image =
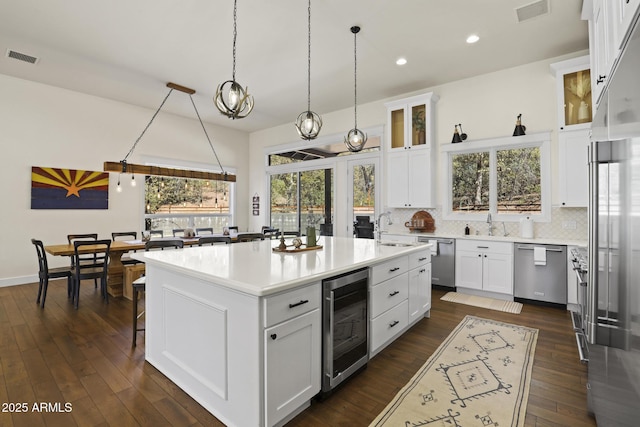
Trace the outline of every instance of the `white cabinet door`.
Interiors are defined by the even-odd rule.
[[[387,205],[390,207],[396,207],[405,208],[409,207],[418,208],[426,208],[433,207],[433,174],[430,148],[421,150],[391,152],[387,154]]]
[[[409,184],[408,163],[408,153],[403,150],[398,152],[391,152],[387,154],[387,205],[390,207],[407,207],[409,196]]]
[[[560,205],[563,207],[587,207],[589,198],[588,189],[589,178],[588,165],[589,129],[580,129],[582,130],[562,131],[558,134],[559,144],[559,187]]]
[[[423,208],[432,207],[432,185],[434,172],[430,166],[431,150],[425,150],[408,152],[408,177],[409,197],[408,202],[410,207]]]
[[[622,48],[625,42],[633,21],[635,14],[640,7],[640,0],[615,0],[617,11],[617,15],[618,21],[616,27],[618,48]]]
[[[266,425],[271,426],[281,420],[310,399],[320,391],[321,385],[321,323],[320,310],[317,309],[265,330],[265,375]]]
[[[483,263],[483,290],[513,295],[513,256],[505,254],[486,253],[482,255]]]
[[[456,286],[481,290],[483,287],[483,262],[482,253],[477,251],[456,250],[455,274]]]
[[[431,263],[417,267],[409,272],[409,325],[423,317],[427,311],[431,308]]]

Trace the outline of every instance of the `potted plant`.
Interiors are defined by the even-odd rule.
[[[413,127],[418,136],[418,145],[422,145],[426,143],[426,129],[425,110],[420,110],[413,114],[412,121]]]

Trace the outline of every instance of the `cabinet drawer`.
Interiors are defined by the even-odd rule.
[[[374,286],[388,279],[408,271],[408,256],[402,256],[373,266],[372,265],[370,273],[370,282],[372,286]]]
[[[272,296],[264,298],[264,318],[265,327],[269,327],[276,324],[320,307],[322,283],[318,282],[311,285],[296,289]]]
[[[501,242],[478,240],[456,239],[456,250],[473,251],[486,253],[490,253],[513,254],[513,243],[509,242]]]
[[[371,318],[374,318],[384,312],[408,298],[408,273],[403,273],[375,286],[371,288]]]
[[[373,353],[384,344],[394,337],[398,335],[404,330],[408,323],[408,301],[405,301],[372,320],[371,325],[370,352]]]
[[[413,269],[421,265],[426,264],[430,262],[430,252],[427,248],[426,250],[415,253],[409,255],[409,270]]]

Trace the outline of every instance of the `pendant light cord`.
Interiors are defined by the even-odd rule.
[[[309,0],[308,3],[308,110],[306,111],[311,111],[310,104],[310,81],[311,73],[310,75],[311,63],[311,0]]]
[[[358,31],[354,31],[354,121],[355,129],[357,129],[357,34],[359,30],[358,27]]]
[[[232,81],[235,82],[236,60],[236,50],[237,28],[237,0],[234,0],[233,19],[233,59]]]
[[[126,161],[131,154],[132,154],[135,149],[137,145],[160,111],[165,103],[172,92],[174,88],[171,88],[160,105],[159,107],[153,115],[151,119],[144,129],[140,135],[136,140],[131,148],[123,160],[124,161]]]
[[[210,139],[205,127],[202,121],[192,96],[190,94],[189,97],[194,108],[197,117],[200,123],[204,133],[211,148],[215,157],[217,162],[220,169],[223,174],[227,174],[222,166],[217,154]]]
[[[164,105],[171,94],[174,88],[171,88],[158,108],[153,115],[151,119],[133,145],[125,157],[122,161],[126,166],[126,161],[129,157],[134,151],[141,139],[148,129]],[[207,132],[197,108],[191,94],[188,95],[194,108],[196,115],[201,126],[203,130],[207,140],[212,150],[221,172],[225,175],[227,173],[222,166],[218,156],[214,148],[210,138]]]

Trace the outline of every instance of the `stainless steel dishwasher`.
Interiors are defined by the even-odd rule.
[[[432,277],[432,285],[440,286],[455,289],[455,239],[419,236],[417,242],[436,242],[436,246],[431,249],[432,259],[431,257]]]
[[[542,245],[519,243],[515,242],[514,247],[514,296],[516,300],[521,299],[533,301],[538,301],[566,306],[567,302],[567,262],[566,245]]]

